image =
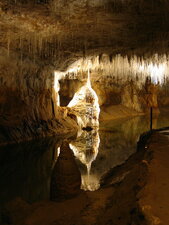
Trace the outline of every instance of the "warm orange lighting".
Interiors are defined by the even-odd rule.
[[[158,83],[162,84],[164,81],[165,74],[166,70],[166,63],[155,64],[151,63],[147,65],[143,64],[139,66],[139,71],[146,74],[146,75],[151,77],[151,81],[156,84]]]
[[[99,126],[99,117],[100,109],[98,101],[98,98],[95,92],[91,87],[90,74],[88,69],[88,78],[86,84],[79,89],[80,90],[76,92],[73,98],[67,106],[75,110],[77,113],[76,118],[77,116],[77,121],[80,127],[84,127],[88,126],[95,127]]]
[[[92,162],[95,160],[98,154],[98,152],[100,141],[99,134],[97,129],[95,129],[90,132],[82,131],[81,136],[76,139],[76,140],[71,142],[69,145],[73,152],[76,158],[80,160],[86,167],[87,169],[87,173],[83,174],[82,175],[82,181],[81,188],[85,190],[88,190],[93,191],[98,189],[100,184],[99,183],[99,179],[96,175],[91,173]]]
[[[55,71],[54,74],[54,88],[57,94],[57,104],[56,102],[57,106],[60,106],[60,98],[58,93],[60,89],[59,80],[63,78],[65,74],[65,73],[59,71]]]

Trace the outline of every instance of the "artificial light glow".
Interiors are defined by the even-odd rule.
[[[162,84],[164,81],[165,73],[166,69],[166,65],[165,63],[157,64],[155,64],[151,63],[147,65],[143,64],[139,66],[139,71],[146,74],[146,75],[151,77],[151,81],[156,84],[158,83]]]
[[[80,88],[78,92],[76,92],[73,98],[68,105],[68,107],[72,109],[72,112],[74,112],[76,116],[77,120],[77,122],[80,128],[88,126],[98,126],[99,124],[99,117],[100,109],[98,101],[98,98],[95,92],[92,88],[91,85],[89,67],[88,70],[88,76],[86,84]],[[54,75],[54,87],[56,94],[57,101],[55,105],[60,106],[60,102],[59,91],[60,89],[59,80],[64,78],[67,72],[67,71],[65,72],[55,71]],[[71,67],[68,71],[72,71],[76,71],[76,69]],[[88,65],[91,65],[91,61],[90,64]]]
[[[153,82],[163,84],[165,80],[164,78],[169,78],[169,61],[168,56],[164,54],[160,56],[157,54],[152,55],[152,57],[147,57],[147,59],[133,55],[132,57],[122,56],[118,54],[112,58],[109,55],[103,54],[100,56],[96,55],[90,56],[84,57],[86,58],[81,58],[76,61],[71,65],[68,68],[65,72],[65,75],[69,77],[69,79],[73,79],[78,76],[79,73],[86,72],[89,70],[93,72],[93,76],[99,72],[104,79],[107,75],[114,78],[118,82],[124,83],[129,80],[137,81],[137,86],[141,86],[145,83],[147,76],[151,77]]]
[[[84,58],[80,58],[73,63],[68,67],[66,71],[62,72],[58,71],[55,71],[55,82],[54,87],[57,94],[57,105],[60,105],[60,101],[58,93],[60,89],[59,84],[59,80],[64,78],[73,79],[78,78],[78,75],[81,73],[92,71],[92,76],[95,80],[99,79],[98,74],[101,75],[101,79],[106,79],[111,76],[115,83],[124,84],[130,80],[134,81],[138,88],[142,88],[146,81],[147,77],[151,77],[151,80],[153,83],[163,85],[169,78],[169,58],[166,54],[162,55],[155,54],[150,57],[145,58],[134,55],[132,57],[122,56],[118,54],[112,58],[109,55],[103,54],[100,56],[96,55],[88,56]],[[87,82],[86,86],[84,86],[77,92],[72,100],[67,107],[74,107],[85,99],[85,94],[87,89],[94,97],[96,103],[98,101],[97,96],[89,84],[89,82]],[[81,125],[81,127],[85,125],[83,118],[78,120]],[[99,110],[100,112],[99,106],[96,106],[95,108],[99,116]]]
[[[81,189],[93,191],[98,189],[99,187],[99,180],[96,175],[91,173],[91,169],[92,163],[96,158],[98,154],[98,152],[100,141],[98,130],[96,129],[97,130],[93,130],[90,132],[83,131],[80,137],[79,137],[74,141],[72,141],[69,145],[69,146],[73,152],[76,158],[82,162],[86,167],[87,171],[87,173],[83,174],[83,172],[81,173],[82,179]]]
[[[75,113],[79,127],[85,127],[89,126],[91,127],[95,126],[99,126],[99,117],[100,109],[97,95],[91,86],[90,75],[89,69],[88,71],[88,76],[86,84],[79,89],[80,90],[76,92],[73,98],[68,105]]]
[[[148,70],[150,73],[152,81],[153,82],[157,84],[158,82],[161,83],[163,82],[165,70],[166,68],[165,69],[165,65],[164,63],[159,65],[155,64],[154,66],[152,63],[148,66]]]
[[[57,106],[60,106],[60,97],[58,93],[60,89],[59,80],[63,78],[65,75],[65,73],[64,72],[56,71],[54,73],[54,88],[57,95],[57,104],[56,102]]]

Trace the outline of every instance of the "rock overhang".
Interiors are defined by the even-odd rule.
[[[19,54],[22,50],[23,58],[28,58],[52,65],[58,69],[63,70],[67,68],[70,64],[79,58],[91,55],[106,53],[113,56],[117,54],[121,54],[131,56],[135,54],[139,56],[147,57],[151,56],[155,53],[161,54],[168,53],[169,48],[168,37],[169,26],[168,17],[169,5],[167,1],[117,1],[113,0],[107,1],[97,1],[94,6],[92,1],[78,1],[74,0],[66,3],[66,1],[32,1],[28,5],[27,1],[18,1],[14,4],[9,1],[1,1],[1,20],[0,24],[1,28],[1,45],[8,51],[13,51]],[[53,6],[53,4],[57,4],[57,8]]]

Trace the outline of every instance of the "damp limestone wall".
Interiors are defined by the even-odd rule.
[[[145,58],[154,59],[153,63],[158,60],[162,63],[167,60],[168,44],[168,3],[160,1],[157,2],[153,1],[118,1],[114,0],[106,1],[99,0],[81,1],[73,0],[69,1],[53,0],[18,0],[14,1],[6,0],[0,0],[0,40],[1,44],[0,51],[0,144],[4,143],[17,142],[30,139],[77,130],[77,124],[76,120],[73,116],[66,112],[66,108],[57,107],[57,94],[54,90],[54,70],[61,71],[65,71],[73,63],[80,59],[85,59],[89,56],[98,56],[98,66],[100,71],[105,70],[108,76],[109,68],[116,60],[119,66],[114,66],[115,70],[121,67],[123,71],[117,73],[123,75],[119,78],[127,77],[124,71],[128,70],[127,76],[131,72],[130,65],[135,65],[135,61],[131,57],[137,58],[136,62],[142,63]],[[123,105],[136,111],[144,111],[146,105],[144,88],[142,89],[136,87],[132,88],[128,83],[123,82],[123,85],[115,82],[111,79],[97,77],[92,83],[92,86],[99,98],[100,105]],[[66,105],[73,96],[81,84],[66,85],[64,89],[60,88],[61,101]],[[160,93],[166,101],[159,101],[161,105],[165,102],[169,104],[163,88]],[[152,54],[158,53],[164,56],[161,59]],[[119,56],[118,53],[123,53],[123,56]],[[123,60],[119,59],[126,55]],[[131,97],[133,92],[134,98]],[[129,2],[129,7],[126,7]]]
[[[133,115],[145,114],[148,113],[151,106],[155,109],[157,109],[153,112],[159,113],[159,105],[161,108],[161,101],[159,100],[162,93],[167,102],[168,95],[164,95],[164,87],[157,84],[157,85],[150,83],[151,84],[144,83],[140,86],[136,81],[129,80],[127,81],[123,81],[118,82],[115,78],[110,76],[108,77],[101,76],[98,71],[98,79],[93,77],[92,82],[92,87],[98,96],[99,104],[101,108],[101,118],[106,117],[107,112],[111,114],[116,118]],[[79,75],[77,79],[64,79],[60,80],[60,93],[59,91],[62,106],[67,106],[70,101],[73,97],[76,92],[82,87],[86,80]],[[113,114],[117,113],[118,115]]]
[[[1,62],[0,65],[0,144],[4,143],[17,142],[34,138],[69,132],[77,129],[77,122],[69,117],[63,120],[63,111],[61,111],[57,105],[56,93],[54,87],[54,77],[53,68],[33,62],[27,59],[21,61],[17,59],[17,54],[6,56],[2,53],[0,57]]]

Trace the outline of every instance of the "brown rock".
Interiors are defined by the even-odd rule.
[[[70,198],[76,195],[80,192],[81,180],[81,176],[78,168],[76,164],[74,156],[67,142],[64,142],[61,147],[60,154],[58,159],[55,165],[52,173],[51,182],[51,189],[50,196],[51,200],[58,200],[68,198]]]

